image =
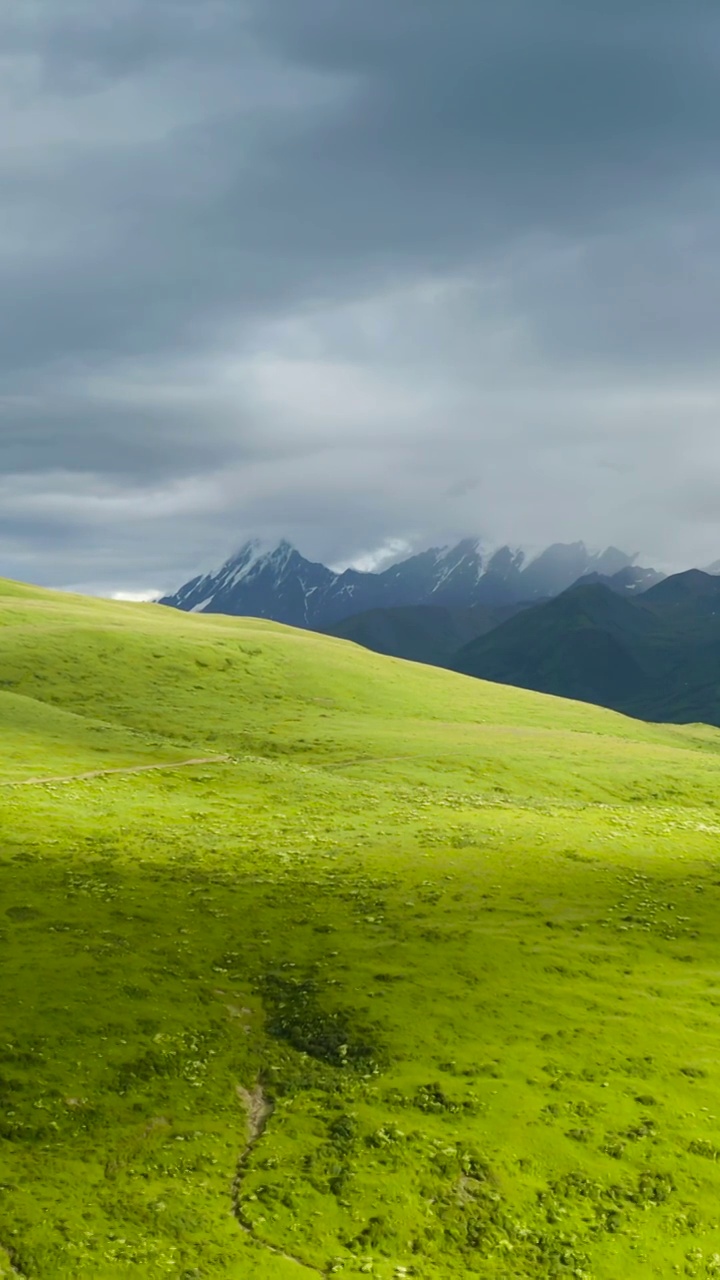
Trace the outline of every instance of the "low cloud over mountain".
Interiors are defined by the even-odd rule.
[[[363,572],[349,568],[340,573],[306,559],[286,540],[267,550],[259,541],[250,541],[216,571],[194,578],[161,602],[186,611],[256,616],[319,630],[369,609],[424,605],[468,608],[478,605],[504,605],[547,598],[558,594],[588,573],[603,578],[630,572],[630,589],[636,579],[632,573],[632,557],[612,547],[598,553],[589,552],[583,543],[551,546],[534,558],[507,546],[496,549],[485,548],[479,540],[465,539],[453,547],[434,548],[404,559],[380,572]]]

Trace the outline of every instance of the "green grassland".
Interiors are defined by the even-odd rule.
[[[3,1021],[0,1031],[0,1274],[42,1280],[156,1277],[302,1280],[302,1276],[582,1277],[720,1276],[720,864],[720,731],[644,725],[607,711],[384,658],[343,642],[259,621],[190,616],[155,607],[111,604],[0,583],[0,951]]]

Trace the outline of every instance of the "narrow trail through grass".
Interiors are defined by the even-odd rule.
[[[231,757],[227,756],[200,757],[178,762],[160,763],[87,771],[79,774],[22,779],[0,782],[0,786],[11,788],[22,786],[38,786],[71,783],[114,775],[129,775],[157,771],[168,771],[203,765],[232,763]]]
[[[267,1252],[288,1262],[293,1263],[314,1274],[325,1278],[326,1271],[318,1269],[299,1256],[289,1253],[258,1236],[253,1223],[246,1215],[243,1208],[242,1197],[245,1178],[254,1149],[263,1137],[275,1107],[274,1102],[266,1092],[259,1078],[252,1093],[238,1084],[237,1093],[247,1116],[247,1140],[239,1159],[232,1190],[233,1214],[242,1230],[250,1236]]]

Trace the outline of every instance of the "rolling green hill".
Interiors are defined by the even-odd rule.
[[[0,953],[4,1018],[0,1040],[0,1274],[48,1280],[176,1276],[270,1280],[308,1276],[594,1278],[718,1274],[720,988],[717,960],[719,734],[712,729],[641,724],[609,711],[379,656],[344,642],[267,623],[83,599],[0,583]]]

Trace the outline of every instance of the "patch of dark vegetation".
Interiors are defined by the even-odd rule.
[[[720,1160],[720,1150],[714,1145],[708,1141],[703,1139],[694,1139],[688,1145],[688,1151],[693,1154],[715,1161]]]
[[[341,1206],[347,1206],[358,1164],[358,1153],[361,1147],[360,1131],[357,1119],[353,1113],[340,1112],[328,1123],[326,1140],[302,1158],[302,1175],[319,1194],[332,1194]],[[277,1197],[283,1190],[276,1185],[269,1193]],[[365,1144],[369,1143],[366,1135]]]
[[[266,1028],[268,1033],[297,1051],[327,1066],[355,1071],[360,1074],[375,1074],[387,1064],[387,1052],[381,1042],[379,1030],[376,1026],[361,1021],[354,1010],[342,1007],[327,1008],[323,1005],[321,984],[312,977],[297,977],[276,973],[267,973],[258,986],[267,1017]]]
[[[538,1193],[538,1200],[550,1222],[558,1221],[567,1209],[569,1203],[579,1201],[591,1208],[595,1218],[593,1234],[600,1230],[614,1230],[618,1228],[623,1211],[633,1206],[644,1210],[666,1203],[676,1191],[674,1176],[666,1171],[647,1169],[640,1172],[635,1180],[608,1184],[600,1183],[579,1172],[571,1172],[548,1186],[547,1190]]]
[[[32,906],[26,905],[17,905],[7,908],[6,914],[9,919],[18,922],[24,922],[38,919],[42,914],[40,910]]]
[[[471,1095],[463,1099],[450,1097],[438,1082],[432,1082],[419,1087],[411,1100],[412,1106],[427,1114],[455,1114],[459,1113],[474,1114],[478,1109],[477,1100]]]
[[[656,1126],[651,1117],[643,1117],[638,1123],[620,1131],[614,1131],[607,1133],[599,1150],[617,1160],[622,1158],[628,1144],[640,1142],[645,1139],[655,1140],[657,1132]]]
[[[15,1047],[11,1043],[4,1046],[0,1045],[0,1062],[9,1063],[30,1067],[36,1067],[45,1060],[41,1052],[30,1047],[20,1049]]]
[[[187,1032],[171,1038],[156,1034],[141,1054],[123,1063],[118,1067],[115,1080],[115,1091],[122,1096],[143,1090],[164,1080],[181,1080],[192,1083],[203,1079],[209,1058],[215,1051],[220,1039],[220,1033],[211,1026],[202,1032]],[[149,1022],[146,1026],[148,1031],[156,1024]]]
[[[130,983],[124,985],[121,989],[123,994],[132,1000],[144,1000],[151,998],[151,993],[148,989],[137,984]]]
[[[461,1253],[473,1275],[480,1259],[504,1259],[508,1270],[502,1274],[586,1277],[589,1257],[577,1235],[564,1224],[567,1207],[563,1188],[550,1189],[539,1196],[539,1215],[527,1221],[518,1218],[501,1193],[498,1182],[488,1161],[477,1151],[463,1151],[460,1147],[439,1149],[433,1164],[436,1172],[442,1175],[445,1183],[443,1191],[435,1199],[435,1211],[443,1237],[444,1251]],[[418,1241],[417,1252],[424,1253],[429,1241]]]
[[[592,1136],[592,1132],[590,1129],[583,1127],[577,1127],[567,1131],[566,1136],[570,1139],[579,1143],[586,1144],[590,1142]]]

